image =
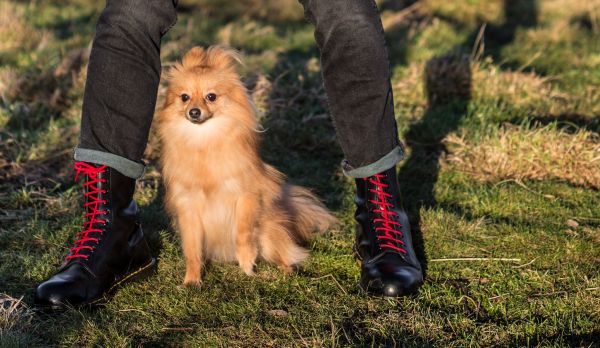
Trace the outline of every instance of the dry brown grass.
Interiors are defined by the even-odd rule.
[[[25,8],[21,5],[10,1],[0,0],[0,52],[14,50],[29,49],[48,41],[50,34],[46,31],[36,30],[27,25],[25,18]]]
[[[33,48],[37,46],[44,45],[49,40],[49,34],[47,31],[35,30],[26,23],[24,6],[5,0],[0,0],[0,53],[5,54]],[[19,82],[19,78],[15,70],[3,66],[0,70],[0,97],[4,96]]]
[[[545,24],[558,24],[553,22],[557,22],[559,23],[571,20],[574,17],[587,14],[590,19],[592,27],[596,32],[600,27],[600,1],[596,0],[581,1],[563,0],[547,0],[545,1],[540,1],[539,8],[540,12],[539,21]],[[560,26],[555,29],[560,31],[561,27]]]
[[[4,68],[0,68],[0,97],[5,97],[8,92],[12,89],[18,80],[18,76],[16,70],[11,68],[7,68],[3,67]]]
[[[444,139],[450,153],[446,160],[449,165],[458,170],[469,173],[477,179],[487,182],[497,182],[510,179],[519,180],[562,180],[575,185],[600,189],[600,138],[597,134],[584,130],[579,130],[573,133],[559,129],[554,125],[533,128],[529,129],[508,124],[501,127],[497,133],[482,139],[479,143],[472,142],[453,134]]]
[[[513,71],[501,69],[492,63],[488,57],[487,61],[472,63],[472,70],[473,98],[476,100],[486,101],[495,99],[499,99],[508,102],[515,107],[525,107],[539,104],[556,102],[556,105],[550,107],[557,108],[561,105],[561,101],[570,97],[566,94],[559,91],[553,88],[550,82],[551,78],[538,75],[532,72]]]
[[[0,294],[0,337],[9,337],[9,343],[12,334],[15,338],[17,337],[16,332],[22,330],[24,326],[30,322],[33,316],[33,313],[21,299],[14,298],[5,294]],[[17,342],[14,343],[20,343],[16,339],[12,338]]]
[[[199,9],[203,15],[214,15],[235,18],[246,18],[265,19],[276,22],[300,21],[303,20],[303,13],[301,5],[295,0],[240,0],[228,2],[227,6],[223,6],[222,0],[183,0],[179,2],[179,9],[189,7],[193,10]]]
[[[546,103],[548,113],[559,113],[563,111],[562,105],[570,96],[557,90],[550,83],[551,78],[541,76],[531,72],[503,70],[492,64],[490,60],[470,62],[466,56],[446,56],[439,58],[434,58],[425,64],[413,63],[395,79],[394,88],[394,93],[397,103],[409,105],[425,106],[428,101],[439,102],[458,97],[465,99],[470,98],[475,101],[486,102],[493,100],[501,100],[510,104],[515,107],[539,106]]]
[[[501,20],[503,11],[502,2],[498,1],[470,1],[468,2],[460,1],[432,0],[423,1],[423,5],[419,9],[419,13],[426,15],[432,15],[437,14],[448,17],[454,18],[462,23],[476,24],[479,21],[491,23]]]
[[[394,95],[395,103],[399,105],[421,109],[424,109],[427,105],[427,99],[422,77],[424,64],[420,64],[412,63],[398,75],[394,77],[392,86]]]
[[[217,38],[219,43],[234,47],[247,46],[252,42],[256,43],[267,40],[277,40],[276,29],[273,25],[264,25],[257,21],[252,20],[242,24],[232,22],[221,28],[217,34]],[[283,47],[278,48],[274,51],[284,51]]]

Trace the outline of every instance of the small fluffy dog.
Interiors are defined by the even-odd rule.
[[[201,270],[204,262],[210,260],[237,262],[245,274],[252,275],[258,256],[274,264],[287,273],[306,259],[309,252],[301,246],[308,240],[312,232],[325,230],[336,220],[317,198],[306,189],[286,183],[284,175],[261,160],[258,153],[259,137],[254,106],[235,69],[241,61],[237,51],[222,47],[211,47],[206,50],[196,46],[185,54],[181,63],[171,69],[166,100],[158,119],[157,128],[162,144],[161,163],[166,192],[166,208],[173,217],[180,233],[186,262],[184,285],[198,285],[201,280]]]

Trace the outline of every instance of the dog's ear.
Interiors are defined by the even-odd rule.
[[[240,52],[232,48],[221,46],[212,46],[207,49],[206,55],[206,65],[213,68],[217,69],[228,70],[235,70],[237,65],[242,65],[243,63]]]
[[[182,64],[183,68],[190,68],[192,67],[206,65],[206,58],[207,54],[203,47],[196,46],[191,49],[183,56],[182,60]]]

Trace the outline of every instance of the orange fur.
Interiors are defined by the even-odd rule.
[[[315,196],[306,189],[285,183],[284,175],[260,159],[258,151],[259,141],[254,107],[235,69],[235,64],[241,62],[239,56],[234,50],[221,47],[200,48],[195,46],[169,73],[169,86],[164,106],[158,117],[158,130],[163,146],[161,157],[163,178],[166,188],[166,208],[174,218],[181,237],[186,263],[185,285],[200,284],[202,267],[206,260],[237,261],[245,273],[252,274],[256,260],[261,256],[287,273],[307,258],[309,252],[302,247],[314,231],[323,231],[336,221]],[[198,108],[207,119],[201,123],[192,123],[185,115],[192,108]],[[215,101],[208,101],[206,95],[213,92],[217,97]],[[185,102],[180,97],[187,93],[191,98]]]

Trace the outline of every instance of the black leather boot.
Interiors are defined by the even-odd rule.
[[[379,174],[366,178],[356,179],[357,191],[355,202],[357,207],[355,218],[358,222],[355,248],[358,258],[362,260],[360,287],[370,293],[392,297],[407,295],[416,292],[423,282],[422,270],[413,248],[408,218],[405,212],[401,209],[398,185],[395,166]]]
[[[87,178],[83,185],[85,190],[85,221],[83,229],[77,234],[77,239],[57,273],[37,287],[35,295],[35,304],[40,307],[54,309],[61,309],[72,306],[99,305],[108,295],[125,282],[146,276],[155,271],[156,261],[152,256],[137,218],[137,205],[132,199],[135,187],[135,180],[125,176],[110,167],[83,162],[75,162],[76,177],[83,173]]]

